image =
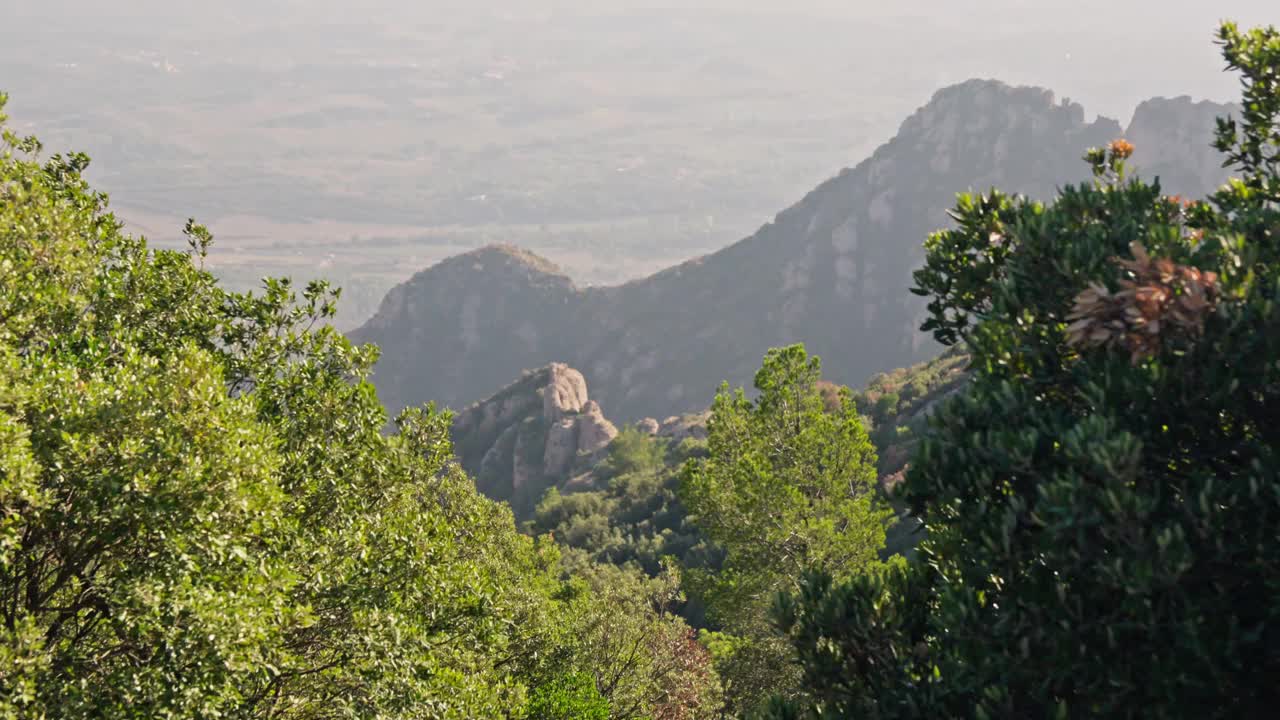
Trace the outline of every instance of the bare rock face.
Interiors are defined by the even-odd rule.
[[[530,447],[537,442],[526,433],[520,432],[517,426],[513,426],[516,438],[511,459],[511,485],[513,493],[520,493],[542,474],[542,465],[537,462],[536,447]]]
[[[553,363],[547,368],[549,376],[548,382],[543,391],[543,417],[550,422],[556,421],[568,414],[576,414],[582,411],[584,406],[588,402],[587,385],[582,373],[562,363]]]
[[[548,477],[556,477],[564,475],[569,469],[572,462],[575,458],[578,444],[579,424],[579,417],[568,417],[554,423],[547,434],[543,457],[542,473]]]
[[[604,416],[598,403],[593,400],[587,403],[578,419],[578,437],[577,450],[578,454],[595,455],[604,450],[618,434],[618,428]]]
[[[561,363],[553,363],[538,370],[524,372],[519,379],[485,401],[476,403],[456,416],[452,430],[455,449],[465,469],[476,478],[477,487],[492,498],[510,502],[519,517],[526,517],[549,487],[577,488],[590,480],[589,468],[599,461],[619,430],[606,418],[599,404],[589,398],[585,379],[580,371]]]
[[[660,426],[657,420],[653,418],[644,418],[633,425],[637,430],[651,436],[657,435],[660,429]]]

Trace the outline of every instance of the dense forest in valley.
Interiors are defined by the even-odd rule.
[[[553,364],[457,415],[429,404],[388,413],[371,378],[380,348],[353,342],[331,326],[339,293],[329,283],[269,279],[253,293],[224,286],[206,265],[214,235],[194,220],[185,225],[186,250],[157,249],[128,233],[87,179],[85,154],[46,154],[39,141],[4,126],[0,154],[0,719],[126,718],[656,720],[894,718],[1263,718],[1280,698],[1280,312],[1280,30],[1221,25],[1222,57],[1243,83],[1238,110],[1217,121],[1214,143],[1232,177],[1205,197],[1177,196],[1130,168],[1138,147],[1119,137],[1084,152],[1085,181],[1064,178],[1046,198],[997,189],[957,196],[950,226],[927,237],[909,290],[923,298],[923,330],[947,350],[932,361],[875,376],[859,391],[823,379],[821,359],[796,342],[765,351],[748,390],[722,384],[705,414],[613,426],[575,369]]]

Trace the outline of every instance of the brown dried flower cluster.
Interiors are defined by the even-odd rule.
[[[1132,260],[1114,259],[1117,263],[1130,272],[1131,278],[1120,281],[1121,290],[1113,293],[1100,283],[1093,283],[1076,297],[1072,312],[1069,317],[1067,344],[1080,348],[1102,346],[1122,348],[1129,352],[1133,363],[1156,354],[1165,342],[1176,337],[1195,337],[1202,333],[1205,320],[1215,307],[1218,299],[1218,278],[1216,274],[1176,263],[1166,258],[1152,259],[1139,242],[1131,243]]]

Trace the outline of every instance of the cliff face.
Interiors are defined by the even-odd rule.
[[[444,261],[391,292],[376,316],[352,337],[381,344],[384,354],[374,377],[384,401],[393,408],[434,400],[456,407],[488,394],[522,369],[559,359],[581,369],[596,398],[621,420],[661,417],[705,407],[721,380],[747,385],[768,347],[803,341],[823,359],[825,377],[857,387],[875,373],[918,362],[938,350],[919,330],[924,301],[909,293],[912,272],[923,261],[922,243],[931,231],[946,226],[956,192],[994,188],[1045,198],[1059,185],[1088,179],[1083,151],[1128,134],[1138,147],[1138,170],[1161,175],[1166,191],[1202,195],[1226,177],[1209,145],[1213,118],[1228,108],[1184,99],[1149,101],[1138,109],[1128,133],[1114,119],[1087,121],[1082,106],[1056,101],[1050,91],[974,80],[940,91],[867,160],[826,182],[749,237],[716,253],[619,287],[580,289],[545,261],[512,248],[488,248]]]
[[[592,468],[619,430],[604,416],[599,404],[588,398],[586,381],[580,372],[561,363],[554,363],[538,370],[528,372],[490,398],[472,405],[456,416],[451,433],[461,464],[476,480],[478,489],[493,499],[510,502],[517,515],[526,515],[549,487],[562,487],[575,476]]]
[[[1222,155],[1211,145],[1217,117],[1239,114],[1239,107],[1204,101],[1196,102],[1186,96],[1174,98],[1156,98],[1144,102],[1137,107],[1125,136],[1136,146],[1133,161],[1146,177],[1159,177],[1163,187],[1189,197],[1205,197],[1227,180],[1228,172],[1222,165]]]

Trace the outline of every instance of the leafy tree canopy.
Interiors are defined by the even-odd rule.
[[[392,435],[368,377],[377,348],[353,346],[328,326],[338,294],[321,282],[296,290],[288,280],[267,279],[259,293],[229,293],[202,266],[212,236],[196,223],[188,224],[189,252],[157,251],[127,234],[82,177],[88,158],[75,154],[38,160],[39,142],[5,130],[0,145],[0,718],[454,718],[546,716],[572,695],[592,708],[572,717],[638,717],[670,705],[673,697],[713,705],[717,679],[681,621],[643,598],[618,595],[607,585],[564,579],[555,545],[517,533],[509,510],[482,497],[452,461],[448,416],[429,407],[403,412]],[[621,630],[601,619],[632,622]],[[609,700],[630,714],[611,714]]]
[[[876,565],[890,514],[876,495],[876,455],[847,390],[840,391],[837,407],[829,410],[819,383],[821,363],[800,345],[770,350],[754,380],[759,396],[752,401],[742,389],[732,392],[724,385],[714,401],[708,427],[708,457],[691,459],[685,466],[680,495],[693,520],[726,555],[719,572],[690,573],[694,588],[706,601],[712,619],[725,633],[714,637],[732,708],[747,710],[778,690],[791,691],[798,682],[788,646],[773,630],[767,611],[776,592],[794,590],[803,571],[817,566],[845,579]]]
[[[915,274],[919,292],[932,298],[927,328],[943,343],[962,343],[971,355],[972,384],[935,414],[899,494],[925,522],[930,536],[911,565],[842,582],[815,573],[777,611],[801,658],[812,702],[775,704],[772,717],[985,718],[1143,717],[1265,717],[1274,713],[1280,664],[1280,476],[1280,304],[1280,30],[1243,30],[1225,23],[1218,34],[1228,66],[1243,74],[1243,113],[1219,123],[1216,144],[1238,175],[1207,200],[1185,202],[1126,172],[1133,146],[1122,140],[1088,153],[1096,181],[1063,188],[1053,203],[1040,204],[996,191],[958,200],[955,228],[932,236],[925,267]]]

